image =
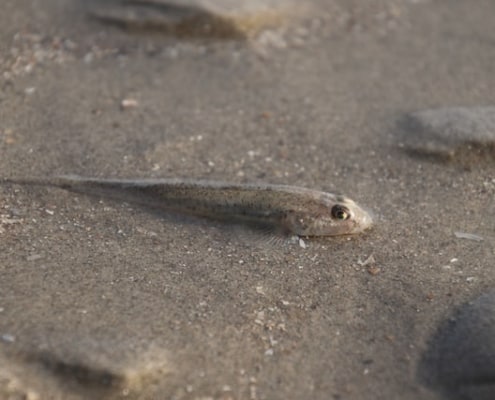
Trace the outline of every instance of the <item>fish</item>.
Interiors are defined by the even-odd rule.
[[[271,184],[243,184],[201,180],[177,179],[103,179],[70,175],[43,179],[3,179],[2,183],[56,187],[70,191],[88,195],[121,200],[164,211],[236,223],[243,223],[268,227],[274,231],[293,236],[308,237],[351,235],[361,233],[372,226],[373,218],[371,213],[346,196],[294,186]]]

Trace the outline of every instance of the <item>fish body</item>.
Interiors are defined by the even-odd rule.
[[[372,225],[372,218],[368,212],[359,206],[352,200],[344,196],[294,186],[261,184],[240,184],[217,182],[174,179],[146,179],[140,180],[102,179],[73,176],[64,176],[51,179],[29,180],[3,180],[8,183],[39,185],[57,187],[80,193],[122,200],[166,211],[235,222],[250,222],[272,227],[287,234],[303,236],[331,236],[360,233]]]

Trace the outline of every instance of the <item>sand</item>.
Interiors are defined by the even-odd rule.
[[[360,2],[314,0],[317,11],[313,16],[262,32],[246,40],[189,40],[158,33],[128,32],[87,17],[78,1],[7,0],[0,11],[0,177],[44,177],[60,174],[129,178],[185,177],[240,182],[264,182],[293,185],[344,193],[375,212],[375,228],[356,237],[304,239],[306,249],[295,243],[274,244],[244,228],[156,213],[133,205],[46,188],[0,184],[0,398],[56,399],[117,398],[164,399],[444,399],[445,383],[429,379],[428,359],[439,328],[463,306],[495,286],[495,162],[489,158],[468,164],[418,157],[402,149],[396,123],[407,113],[436,108],[491,106],[495,101],[493,1],[412,1],[400,0]],[[475,234],[484,240],[471,240],[456,236],[455,232]]]

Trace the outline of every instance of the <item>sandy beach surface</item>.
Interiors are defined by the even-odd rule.
[[[188,33],[196,20],[170,19],[166,1],[157,0],[137,27],[123,2],[107,2],[114,12],[111,22],[94,3],[75,0],[3,0],[0,12],[0,178],[40,178],[68,174],[105,178],[192,178],[238,182],[260,182],[295,185],[345,194],[374,212],[375,226],[361,236],[275,241],[247,228],[169,214],[159,214],[134,204],[77,194],[54,188],[0,183],[0,399],[250,399],[425,399],[494,399],[495,390],[495,112],[488,110],[484,121],[470,130],[461,126],[455,152],[440,155],[426,143],[430,134],[400,125],[403,118],[419,111],[463,107],[477,120],[480,108],[495,105],[495,2],[434,0],[313,0],[305,11],[289,16],[278,5],[251,18],[231,14],[204,22],[210,30]],[[222,35],[210,35],[219,20]]]

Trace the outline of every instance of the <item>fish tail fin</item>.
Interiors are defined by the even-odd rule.
[[[10,185],[47,186],[63,188],[69,188],[73,186],[75,182],[81,179],[76,176],[67,175],[65,176],[58,176],[47,178],[0,178],[0,185],[8,184]]]

